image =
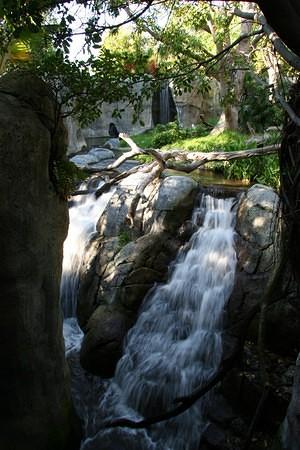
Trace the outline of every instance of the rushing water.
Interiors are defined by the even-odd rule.
[[[134,430],[126,428],[102,428],[105,421],[123,417],[135,420],[159,414],[173,408],[175,399],[189,394],[197,387],[205,384],[217,370],[222,356],[222,321],[224,308],[233,286],[236,261],[234,246],[234,228],[233,199],[216,199],[208,195],[203,196],[201,203],[194,211],[193,218],[195,225],[202,224],[193,235],[186,249],[180,253],[173,267],[168,283],[155,287],[145,299],[136,324],[127,335],[123,356],[119,362],[113,380],[104,381],[87,374],[81,369],[78,356],[83,335],[76,322],[76,301],[80,269],[88,243],[95,231],[97,221],[112,194],[103,194],[97,201],[93,195],[78,199],[70,210],[70,229],[64,248],[64,258],[61,291],[65,316],[64,331],[67,356],[72,367],[74,401],[84,424],[85,437],[80,447],[84,450],[197,450],[206,421],[205,410],[209,399],[207,395],[182,414],[169,420],[152,426],[147,430]]]
[[[77,298],[77,294],[79,282],[80,272],[86,249],[93,235],[96,231],[97,222],[112,195],[113,191],[103,194],[96,200],[94,193],[79,196],[73,201],[73,205],[69,210],[69,226],[68,235],[64,243],[62,276],[60,294],[64,316],[64,318],[76,317]],[[83,191],[86,188],[85,183],[79,188]]]
[[[188,245],[188,249],[178,256],[168,282],[153,289],[144,301],[137,322],[127,335],[123,356],[119,362],[113,379],[98,384],[93,396],[93,406],[85,407],[84,419],[86,436],[82,444],[82,450],[197,450],[203,430],[207,423],[205,412],[208,400],[208,395],[198,401],[184,413],[167,421],[154,425],[148,430],[134,430],[120,427],[103,429],[103,422],[123,417],[135,420],[159,414],[173,408],[175,399],[189,394],[197,387],[205,384],[217,370],[222,358],[222,320],[225,305],[233,288],[236,261],[233,224],[232,199],[216,199],[204,195],[200,206],[196,208],[193,217],[195,223],[204,222],[193,235]]]

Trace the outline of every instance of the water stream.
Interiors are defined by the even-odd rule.
[[[218,199],[205,195],[193,215],[194,225],[202,224],[193,235],[185,250],[178,255],[167,283],[153,288],[145,299],[136,324],[127,335],[123,356],[119,362],[113,379],[104,381],[87,375],[80,369],[77,357],[82,336],[79,331],[73,333],[71,320],[65,324],[66,347],[68,352],[72,354],[76,370],[72,369],[74,377],[73,390],[76,404],[84,423],[85,436],[81,450],[197,450],[204,429],[207,425],[206,410],[209,399],[209,395],[198,401],[190,408],[179,416],[153,426],[147,430],[134,430],[126,428],[111,428],[103,429],[103,423],[108,420],[124,417],[136,420],[159,414],[173,408],[175,398],[190,394],[196,387],[204,385],[218,369],[222,356],[222,327],[224,308],[233,288],[236,260],[234,245],[234,226],[233,199]],[[93,393],[87,394],[89,387]]]

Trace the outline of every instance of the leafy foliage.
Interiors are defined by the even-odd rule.
[[[242,129],[249,131],[249,127],[260,133],[265,130],[270,126],[281,126],[283,122],[283,112],[276,103],[270,101],[270,91],[265,87],[266,83],[260,84],[250,73],[246,75],[244,83],[244,91],[240,105],[239,118],[240,125]]]
[[[278,157],[273,155],[269,155],[262,157],[255,157],[242,160],[233,161],[227,164],[224,163],[221,171],[225,176],[226,178],[231,179],[244,180],[250,182],[256,182],[274,187],[276,189],[278,189],[280,180],[279,165]]]
[[[152,1],[139,2],[135,1],[125,2],[113,0],[98,1],[92,0],[74,0],[73,4],[86,9],[87,14],[82,26],[87,54],[92,49],[97,50],[97,57],[92,55],[85,61],[71,61],[69,55],[76,16],[66,0],[3,0],[0,5],[0,72],[2,67],[1,55],[10,54],[10,67],[20,66],[33,70],[51,85],[62,106],[63,115],[75,115],[84,126],[100,116],[103,102],[115,103],[125,101],[134,108],[134,121],[138,121],[143,105],[143,97],[149,98],[167,79],[172,81],[174,90],[178,95],[194,88],[203,93],[209,92],[211,77],[223,82],[221,97],[222,105],[237,104],[236,82],[236,72],[251,70],[262,71],[263,57],[257,57],[260,44],[255,43],[256,51],[251,51],[247,58],[235,49],[228,54],[225,47],[240,35],[240,22],[225,5],[221,7],[207,2],[159,2],[159,7]],[[248,125],[256,130],[280,122],[280,114],[275,106],[268,103],[268,93],[257,85],[254,78],[248,77],[245,92],[241,104],[241,127],[246,130]],[[161,130],[153,143],[156,148],[184,138],[193,136],[192,131],[188,132],[172,125],[169,129]],[[128,24],[131,20],[133,24],[128,30],[118,32],[119,24]],[[113,115],[119,118],[123,111],[116,108]],[[106,22],[109,14],[116,20],[114,24]],[[121,15],[125,11],[128,15],[125,21]],[[18,53],[20,57],[12,57],[13,53]],[[221,57],[213,58],[218,51]],[[14,52],[14,45],[18,47],[18,52]],[[109,28],[110,34],[103,34]]]
[[[203,136],[203,134],[207,133],[207,129],[203,126],[199,125],[193,128],[183,128],[179,126],[178,122],[170,122],[169,124],[163,125],[157,125],[154,130],[153,144],[154,148],[160,148],[168,144],[171,144],[179,140],[190,138],[194,136]]]
[[[275,188],[279,188],[279,164],[278,157],[273,155],[267,155],[263,157],[255,157],[246,159],[224,162],[213,162],[207,166],[223,174],[228,179],[232,179],[243,180],[249,182],[256,182],[269,185]],[[169,149],[170,147],[177,148],[182,148],[186,150],[207,152],[214,151],[236,151],[249,148],[253,148],[253,142],[249,141],[249,136],[234,132],[227,131],[215,136],[212,135],[180,141],[164,148]],[[270,145],[278,142],[279,138],[279,134],[275,134],[263,143]]]

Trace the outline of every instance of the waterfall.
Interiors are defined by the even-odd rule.
[[[159,103],[160,109],[160,123],[165,124],[170,122],[171,120],[170,105],[170,89],[168,84],[165,85],[165,86],[161,88],[160,93],[160,105]]]
[[[96,231],[97,222],[112,195],[112,191],[102,194],[97,200],[94,193],[79,196],[74,200],[72,205],[69,210],[69,228],[67,237],[64,243],[63,254],[63,261],[62,276],[60,292],[64,318],[76,317],[77,298],[79,282],[80,272],[87,247],[90,242],[93,235]],[[86,186],[84,182],[80,187],[80,190],[84,190]],[[96,187],[98,188],[103,182]]]
[[[137,322],[127,335],[123,356],[119,362],[113,379],[105,382],[105,389],[99,389],[99,395],[94,395],[94,408],[89,410],[89,417],[84,417],[86,437],[81,446],[81,450],[165,450],[196,450],[199,446],[201,435],[207,423],[205,415],[209,395],[198,401],[184,413],[167,421],[154,425],[148,430],[137,430],[119,427],[103,429],[103,422],[122,417],[137,420],[162,413],[174,407],[174,400],[178,397],[188,395],[197,387],[205,384],[218,369],[222,356],[222,327],[224,309],[233,287],[236,262],[233,225],[234,215],[232,211],[233,199],[216,199],[206,195],[193,215],[194,224],[198,224],[201,218],[204,222],[193,235],[188,245],[188,250],[180,253],[175,263],[169,280],[166,284],[153,288],[144,301]]]
[[[97,221],[103,212],[114,191],[113,190],[103,194],[97,199],[94,193],[79,196],[73,200],[72,205],[69,209],[69,228],[67,237],[64,243],[62,275],[60,289],[60,295],[63,313],[64,317],[63,332],[65,343],[66,357],[75,353],[79,353],[83,336],[83,334],[78,324],[76,316],[77,301],[80,273],[86,250],[96,230]],[[80,186],[80,190],[84,190],[88,187],[85,182]],[[101,181],[94,189],[96,190],[103,182]]]

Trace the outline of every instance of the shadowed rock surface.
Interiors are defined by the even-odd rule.
[[[63,157],[65,146],[64,130],[61,121],[56,124],[54,100],[46,85],[38,79],[25,74],[15,74],[2,77],[0,83],[0,182],[1,200],[0,209],[1,263],[0,326],[1,330],[0,349],[1,358],[0,371],[0,396],[1,400],[0,419],[1,426],[0,448],[4,450],[74,450],[79,448],[80,427],[74,414],[69,391],[69,375],[65,360],[62,333],[62,318],[59,300],[59,286],[61,273],[62,245],[67,232],[68,218],[66,202],[60,199],[56,193],[50,177],[52,162]]]

